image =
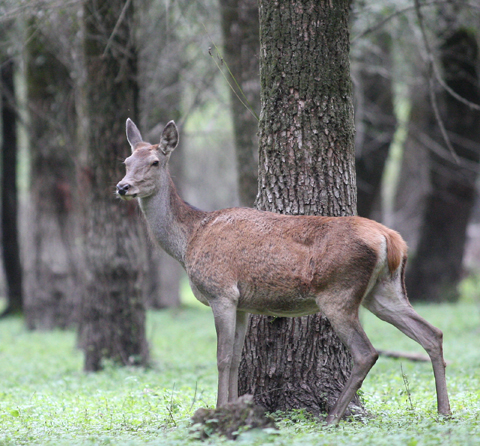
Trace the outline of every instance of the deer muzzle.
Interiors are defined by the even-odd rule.
[[[117,184],[116,188],[116,192],[119,197],[124,200],[129,200],[133,198],[136,198],[137,194],[133,190],[132,186],[128,183],[121,182]]]

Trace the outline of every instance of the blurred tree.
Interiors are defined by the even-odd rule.
[[[414,84],[409,87],[409,96],[411,109],[406,127],[407,132],[403,146],[403,151],[400,165],[398,182],[393,201],[392,227],[401,233],[409,246],[410,256],[409,266],[418,245],[419,230],[423,222],[425,206],[425,199],[430,188],[429,179],[429,165],[428,149],[419,141],[419,130],[428,128],[428,123],[435,120],[429,101],[428,88],[428,82],[424,74],[420,72]],[[417,67],[421,66],[419,62]]]
[[[231,87],[231,107],[234,131],[237,165],[239,193],[240,203],[245,206],[253,206],[257,193],[257,186],[258,164],[257,158],[258,136],[258,116],[260,105],[259,58],[259,33],[258,4],[257,0],[220,0],[225,57],[231,76],[228,76]]]
[[[144,280],[146,265],[143,229],[136,203],[117,203],[114,194],[114,185],[124,174],[124,168],[121,163],[129,155],[130,149],[125,138],[125,123],[128,116],[136,120],[138,112],[137,56],[134,42],[133,5],[130,0],[84,0],[84,54],[86,71],[85,92],[87,135],[88,146],[81,190],[85,197],[86,231],[85,243],[86,291],[83,297],[79,330],[80,342],[85,354],[85,370],[95,371],[101,368],[103,359],[110,359],[123,364],[145,364],[148,360],[148,348],[145,335]]]
[[[259,4],[260,14],[260,68],[262,109],[259,135],[260,157],[258,208],[288,214],[325,215],[338,216],[356,214],[356,188],[355,181],[353,104],[349,58],[349,0],[330,2],[320,2],[313,0],[292,0],[288,2],[275,2],[261,0]],[[333,331],[328,321],[320,315],[298,318],[273,318],[252,315],[240,370],[240,394],[252,393],[256,401],[270,411],[304,408],[316,414],[325,412],[333,406],[350,373],[351,361],[350,356]],[[361,405],[356,398],[349,408]]]
[[[181,117],[182,95],[183,84],[181,80],[181,74],[186,65],[182,51],[183,45],[178,36],[179,32],[177,24],[177,5],[166,6],[163,2],[143,2],[141,10],[137,12],[139,27],[138,31],[140,103],[141,127],[151,130],[144,135],[147,141],[158,141],[165,124],[171,120],[179,122]],[[162,250],[157,248],[146,233],[147,240],[148,269],[146,278],[147,284],[147,305],[152,308],[159,309],[180,306],[180,281],[182,274],[182,268],[178,263]],[[170,170],[180,191],[184,179],[182,150],[180,145],[177,149],[176,156],[170,161]],[[153,34],[159,35],[159,39],[150,39]]]
[[[381,188],[383,173],[389,150],[396,128],[396,120],[393,102],[394,95],[393,88],[393,81],[392,40],[388,33],[380,32],[371,37],[356,54],[354,65],[355,80],[356,158],[357,189],[358,193],[357,203],[358,215],[381,220],[381,211],[373,216],[372,211],[381,209]]]
[[[406,281],[411,301],[419,300],[434,302],[458,299],[457,285],[461,277],[467,226],[474,203],[476,178],[479,167],[480,153],[478,146],[480,142],[480,113],[478,106],[480,99],[478,68],[478,49],[475,35],[458,25],[449,27],[442,37],[439,56],[446,84],[461,100],[442,87],[435,92],[439,112],[437,117],[434,109],[429,113],[430,120],[424,128],[417,129],[418,138],[428,149],[428,162],[431,187],[425,201],[426,205],[424,218],[420,232],[416,254],[407,273]],[[446,147],[440,136],[439,120],[443,124],[451,142],[451,147],[459,158],[458,163]],[[477,108],[470,107],[469,103],[477,104]],[[433,100],[429,107],[437,106]]]
[[[13,314],[20,314],[23,310],[22,271],[20,260],[18,217],[17,168],[17,113],[15,95],[14,70],[14,60],[6,54],[0,54],[0,86],[1,96],[0,100],[2,127],[1,138],[2,142],[1,151],[1,163],[2,168],[1,181],[2,248],[3,262],[5,270],[7,298],[7,306],[1,315],[2,317]]]
[[[30,175],[28,248],[29,255],[25,261],[26,278],[25,317],[29,328],[51,329],[55,327],[65,328],[74,322],[78,300],[77,266],[80,262],[75,244],[75,223],[78,219],[74,205],[75,181],[75,164],[74,160],[76,141],[75,84],[69,68],[62,60],[61,54],[66,50],[59,45],[62,40],[59,33],[75,33],[77,26],[75,17],[64,10],[60,15],[53,13],[43,16],[43,20],[30,19],[26,49],[27,58],[26,69],[27,100],[29,115]],[[69,25],[68,30],[63,26],[67,21]],[[51,34],[51,29],[56,29],[55,35]]]

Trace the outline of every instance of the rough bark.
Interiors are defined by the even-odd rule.
[[[380,207],[381,196],[381,186],[384,168],[396,127],[396,119],[394,111],[393,96],[391,39],[384,32],[372,39],[368,48],[361,53],[361,59],[357,61],[355,92],[356,102],[356,150],[357,200],[358,215],[379,220],[382,216],[380,211],[373,216],[372,212]]]
[[[26,287],[25,310],[26,322],[29,328],[51,329],[57,327],[64,328],[72,324],[76,315],[78,278],[77,274],[78,254],[75,245],[75,223],[77,219],[74,210],[75,172],[74,155],[76,122],[73,83],[68,69],[59,59],[52,44],[37,23],[31,21],[29,31],[36,37],[29,40],[27,47],[27,61],[26,72],[27,94],[30,118],[29,135],[31,157],[29,207],[27,215],[30,221],[28,234],[29,254],[26,260]]]
[[[20,259],[18,219],[17,167],[17,147],[15,94],[14,79],[14,62],[12,58],[1,62],[0,69],[0,83],[1,97],[0,101],[2,125],[1,167],[2,166],[1,184],[2,248],[3,262],[5,270],[7,305],[1,316],[20,313],[23,311],[22,269]]]
[[[80,343],[85,353],[85,370],[99,370],[105,358],[124,364],[145,364],[148,359],[148,348],[145,336],[145,318],[143,281],[145,269],[145,252],[142,234],[144,230],[136,204],[126,205],[117,201],[114,195],[114,185],[125,174],[121,161],[129,155],[130,149],[125,139],[125,123],[127,116],[136,119],[138,102],[137,61],[133,37],[133,7],[131,2],[120,0],[85,0],[84,5],[85,36],[84,45],[86,72],[85,90],[88,143],[86,162],[83,171],[82,190],[85,194],[86,223],[85,227],[86,291],[82,301],[80,328]]]
[[[430,123],[430,127],[423,136],[429,138],[425,143],[429,148],[429,161],[431,188],[427,199],[424,219],[420,234],[416,255],[407,274],[407,284],[410,300],[435,302],[458,299],[457,286],[462,274],[462,262],[466,238],[466,230],[475,199],[475,185],[480,157],[480,152],[476,146],[480,141],[480,112],[459,101],[443,89],[437,93],[441,116],[453,147],[461,162],[457,164],[439,138],[440,132],[436,122]],[[456,29],[443,42],[440,49],[440,58],[447,85],[460,96],[475,104],[480,104],[480,93],[477,68],[478,58],[478,50],[475,35],[462,29]]]
[[[348,1],[328,2],[308,0],[284,2],[262,0],[259,4],[261,29],[260,54],[262,101],[259,138],[259,193],[256,205],[260,209],[289,214],[324,215],[337,216],[356,214],[356,197],[354,155],[354,127],[349,58]],[[327,320],[319,315],[301,318],[275,318],[252,316],[244,350],[240,374],[240,394],[253,393],[256,402],[270,411],[304,408],[316,414],[325,412],[331,408],[350,373],[351,362],[349,354],[333,332]],[[359,400],[355,399],[354,404],[359,406]]]
[[[260,103],[259,58],[259,25],[257,0],[220,0],[225,57],[229,69],[234,79],[230,79],[231,87],[231,107],[233,122],[238,178],[238,186],[240,203],[245,206],[253,206],[257,193],[258,162],[257,158],[258,136],[258,118]]]

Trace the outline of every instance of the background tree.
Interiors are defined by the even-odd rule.
[[[20,254],[18,220],[17,165],[17,154],[18,150],[17,137],[17,113],[14,77],[14,59],[4,52],[0,52],[0,82],[1,96],[0,100],[2,129],[1,136],[2,143],[1,150],[1,163],[2,168],[1,181],[1,212],[2,248],[3,262],[5,270],[7,305],[1,316],[20,313],[23,311],[22,270],[20,260]]]
[[[259,140],[259,193],[256,205],[260,209],[289,214],[325,215],[338,216],[356,214],[353,105],[349,58],[349,1],[321,2],[310,0],[294,0],[287,2],[263,1],[259,3],[260,15],[260,56],[262,100]],[[325,412],[333,405],[349,374],[351,360],[346,350],[335,335],[326,319],[317,315],[303,318],[276,318],[252,316],[243,354],[240,376],[240,393],[254,393],[255,401],[271,411],[304,408],[316,414]]]
[[[230,96],[237,163],[239,200],[243,206],[253,206],[257,193],[258,158],[257,154],[258,140],[257,136],[258,128],[258,118],[260,103],[259,61],[259,37],[258,4],[257,0],[220,0],[225,58],[231,77],[228,76],[231,87]]]
[[[139,94],[141,128],[150,130],[143,135],[147,141],[157,141],[165,124],[172,119],[179,123],[182,117],[181,109],[183,84],[181,80],[181,74],[185,67],[185,62],[181,49],[182,45],[179,36],[177,11],[175,7],[166,8],[157,2],[144,2],[141,9],[137,14],[139,26],[138,34]],[[149,236],[145,232],[148,259],[146,280],[148,287],[146,293],[148,307],[158,309],[180,306],[180,282],[182,275],[182,270],[180,265],[151,241]],[[171,162],[171,171],[180,190],[183,182],[184,174],[182,163],[182,151],[179,147],[177,155]],[[157,39],[151,39],[151,35],[158,35]]]
[[[357,198],[358,215],[375,219],[381,221],[381,186],[384,169],[396,128],[396,117],[394,111],[392,44],[390,35],[386,32],[379,32],[372,36],[362,45],[353,52],[354,61],[353,68],[355,83],[356,152]]]
[[[462,272],[462,262],[466,238],[466,231],[475,199],[475,185],[480,157],[480,150],[474,145],[480,143],[480,130],[478,124],[480,117],[480,111],[453,97],[451,93],[442,88],[435,93],[438,99],[439,114],[451,141],[452,148],[459,158],[458,162],[444,147],[444,143],[439,137],[441,130],[435,113],[430,113],[434,118],[422,134],[422,142],[429,148],[429,174],[431,185],[426,200],[424,220],[421,228],[416,255],[407,274],[407,286],[412,300],[433,301],[451,300],[459,298],[457,288]],[[440,47],[440,59],[446,84],[457,95],[474,104],[480,104],[480,94],[477,69],[478,59],[478,48],[475,35],[461,27],[449,30]]]
[[[124,364],[145,364],[148,359],[148,349],[145,334],[145,311],[143,297],[143,281],[145,269],[145,252],[142,233],[144,229],[139,218],[136,204],[126,205],[115,200],[114,185],[124,174],[124,168],[121,163],[128,155],[130,150],[125,140],[125,123],[127,116],[136,119],[138,111],[137,57],[134,40],[133,15],[133,4],[127,0],[84,0],[84,52],[86,71],[85,92],[88,151],[83,169],[82,193],[85,197],[86,231],[85,240],[86,290],[82,303],[80,326],[80,343],[85,353],[85,370],[98,370],[102,365],[102,359],[109,358]]]
[[[74,323],[78,298],[78,270],[79,260],[75,242],[75,223],[78,219],[74,203],[75,185],[76,112],[75,103],[75,83],[71,76],[72,70],[71,53],[78,53],[71,36],[79,29],[76,18],[77,8],[70,8],[59,15],[57,10],[44,15],[42,22],[30,17],[26,50],[26,72],[27,100],[29,116],[30,178],[29,208],[27,214],[30,229],[26,234],[29,243],[28,254],[25,259],[26,279],[25,313],[27,325],[31,328],[50,329],[56,327],[64,328]],[[65,51],[66,43],[70,45],[70,51]],[[56,29],[53,36],[51,29]]]

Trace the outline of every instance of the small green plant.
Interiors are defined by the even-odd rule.
[[[409,404],[409,408],[412,413],[415,411],[411,396],[410,387],[409,383],[408,378],[403,369],[403,365],[401,363],[401,372],[403,381],[405,388],[405,392]]]

